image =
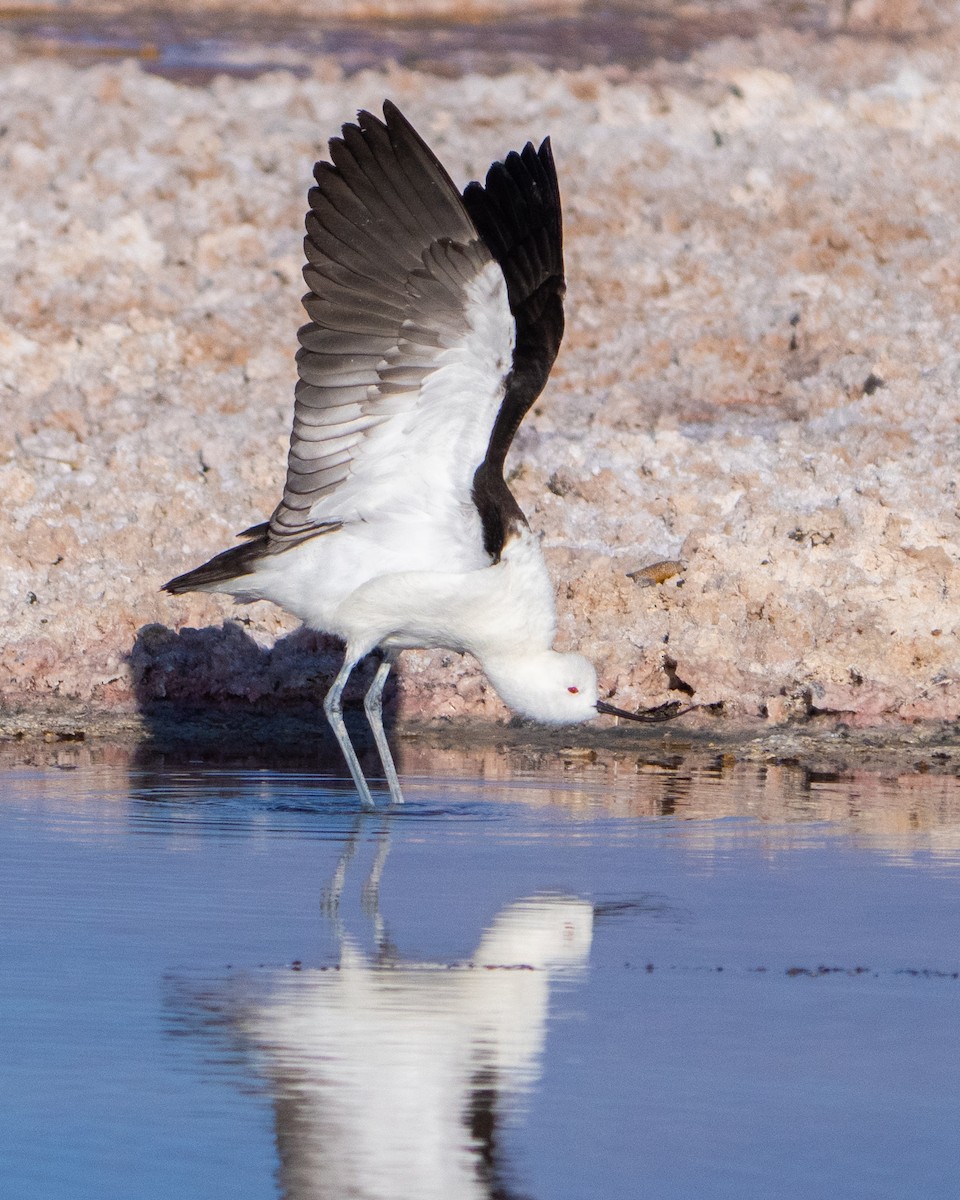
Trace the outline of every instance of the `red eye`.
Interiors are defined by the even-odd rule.
[[[569,686],[567,690],[572,694],[579,694],[579,688],[575,686]]]

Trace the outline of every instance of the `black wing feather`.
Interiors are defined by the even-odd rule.
[[[560,346],[564,327],[563,299],[565,288],[562,246],[562,218],[559,188],[549,137],[535,150],[531,143],[490,168],[483,185],[474,181],[463,192],[464,203],[482,239],[504,272],[510,308],[516,322],[516,347],[504,399],[489,440],[487,453],[474,478],[473,497],[483,521],[485,549],[498,560],[511,525],[524,518],[503,479],[503,464],[519,425],[545,385]]]

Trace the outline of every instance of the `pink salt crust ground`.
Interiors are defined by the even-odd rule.
[[[709,46],[684,65],[658,65],[638,74],[594,71],[438,79],[392,69],[345,78],[327,61],[306,81],[283,74],[189,88],[121,64],[85,69],[18,58],[12,42],[0,44],[0,404],[0,614],[0,712],[5,726],[65,703],[87,711],[134,712],[144,700],[297,702],[317,693],[335,650],[267,604],[237,607],[225,598],[162,596],[159,584],[232,543],[234,533],[268,515],[280,494],[291,411],[305,189],[322,142],[359,108],[397,100],[462,183],[527,138],[553,134],[566,208],[569,330],[549,388],[522,430],[511,458],[514,490],[542,540],[557,585],[561,647],[578,646],[597,662],[604,687],[628,707],[684,697],[725,706],[726,718],[781,722],[828,709],[857,724],[960,716],[960,501],[956,493],[960,444],[960,61],[957,26],[923,38],[816,37],[786,32]],[[470,659],[414,652],[404,657],[397,701],[401,719],[507,715]],[[643,587],[630,573],[665,558],[682,563],[683,573]]]

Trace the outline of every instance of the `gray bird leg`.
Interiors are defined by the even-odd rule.
[[[397,657],[397,652],[387,652],[379,666],[364,699],[364,707],[382,763],[386,780],[393,803],[398,804],[403,803],[403,797],[395,765],[384,728],[382,717],[382,700],[385,683],[391,669]]]
[[[374,802],[368,785],[363,775],[359,761],[350,740],[342,715],[342,694],[348,679],[356,663],[347,658],[326,695],[323,704],[328,721],[339,744],[364,807],[373,808]]]

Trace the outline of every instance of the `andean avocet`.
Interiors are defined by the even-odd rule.
[[[393,801],[403,798],[382,720],[383,686],[400,650],[440,646],[474,655],[503,701],[526,717],[552,724],[579,723],[603,713],[641,721],[660,721],[678,714],[676,704],[632,714],[600,700],[593,663],[577,653],[555,652],[555,596],[537,540],[503,478],[505,457],[522,419],[546,383],[562,338],[564,281],[560,197],[550,140],[513,152],[461,192],[395,104],[383,103],[384,121],[365,111],[329,143],[330,161],[316,164],[306,223],[305,309],[311,321],[300,329],[294,419],[283,498],[269,521],[245,530],[243,543],[163,585],[174,595],[192,590],[227,593],[242,601],[270,599],[312,628],[336,635],[346,643],[343,663],[323,704],[364,806],[374,804],[342,717],[342,693],[355,664],[377,648],[384,654],[364,703]]]

